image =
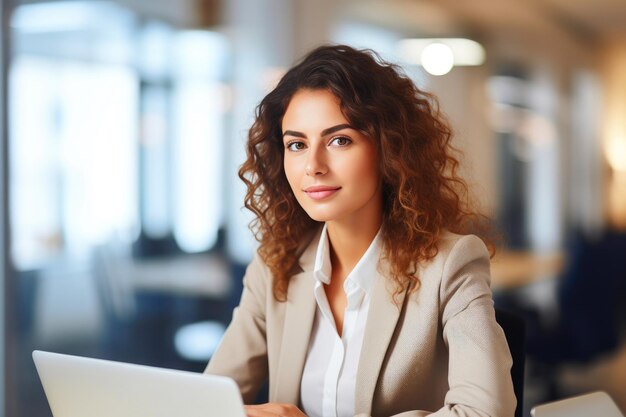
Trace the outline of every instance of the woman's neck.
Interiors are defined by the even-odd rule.
[[[340,275],[346,276],[356,265],[368,249],[376,235],[383,220],[376,222],[367,222],[364,224],[337,222],[327,222],[326,224],[330,248],[331,261],[333,266],[333,272],[341,271]]]

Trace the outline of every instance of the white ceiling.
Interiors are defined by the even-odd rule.
[[[626,0],[535,0],[548,10],[552,9],[556,15],[568,20],[575,25],[585,29],[595,36],[601,38],[605,38],[617,36],[626,36]]]
[[[511,31],[523,33],[560,31],[576,40],[587,42],[601,41],[617,36],[626,36],[626,0],[468,0],[371,0],[351,2],[351,10],[355,15],[403,28],[413,27],[416,31],[436,36],[461,31],[492,34],[496,32]]]
[[[409,35],[448,36],[466,34],[492,36],[504,33],[533,34],[537,36],[564,36],[582,44],[593,44],[617,37],[626,38],[626,0],[337,0],[335,4],[347,7],[348,15],[404,31]],[[193,27],[220,24],[220,11],[229,0],[114,0],[143,13],[162,18],[178,25]],[[15,0],[17,4],[48,1],[52,0]]]
[[[575,62],[594,62],[597,56],[607,42],[617,38],[626,42],[626,0],[343,0],[345,16],[362,19],[375,24],[401,31],[405,37],[469,37],[489,45],[492,51],[497,51],[497,56],[520,60],[531,57],[540,61],[557,60],[565,64]]]

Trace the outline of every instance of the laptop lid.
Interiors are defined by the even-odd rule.
[[[173,416],[188,417],[246,417],[239,389],[233,379],[224,377],[89,358],[39,351],[33,351],[33,358],[48,401],[54,417],[169,417]]]
[[[532,417],[624,417],[608,394],[604,392],[595,392],[545,404],[534,407],[531,411]]]

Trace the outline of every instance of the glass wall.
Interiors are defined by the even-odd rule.
[[[12,58],[8,71],[9,145],[9,201],[14,321],[10,334],[14,344],[15,362],[9,364],[18,416],[50,416],[30,355],[34,348],[169,367],[202,370],[230,317],[232,276],[242,269],[223,256],[224,190],[224,134],[228,120],[230,89],[226,65],[230,59],[230,47],[225,35],[207,30],[185,30],[145,18],[111,1],[79,1],[75,2],[41,2],[17,5],[11,18]]]

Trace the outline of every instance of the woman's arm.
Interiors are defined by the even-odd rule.
[[[265,267],[256,253],[246,271],[243,281],[243,290],[240,303],[233,313],[233,318],[219,346],[205,369],[205,373],[231,377],[236,381],[240,389],[245,404],[253,402],[260,388],[268,376],[268,366],[266,336],[266,317],[265,313],[266,287],[269,278]]]
[[[496,321],[490,284],[490,264],[488,252],[484,244],[478,237],[470,235],[459,239],[450,252],[444,267],[440,290],[440,307],[444,341],[449,351],[448,379],[449,389],[445,397],[445,406],[429,416],[441,416],[513,417],[516,403],[510,372],[512,361],[504,333]]]

